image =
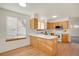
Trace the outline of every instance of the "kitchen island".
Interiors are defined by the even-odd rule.
[[[57,36],[53,36],[40,34],[30,34],[29,37],[30,37],[30,41],[31,45],[30,43],[31,47],[39,49],[39,50],[44,52],[48,54],[49,55],[56,55],[57,53],[57,42],[58,44]]]

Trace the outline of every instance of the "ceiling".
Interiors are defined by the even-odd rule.
[[[1,2],[0,7],[10,10],[21,13],[29,15],[32,15],[36,13],[40,16],[46,17],[51,19],[53,15],[56,15],[61,18],[62,17],[78,17],[79,15],[79,4],[77,3],[27,3],[27,7],[23,8],[25,7],[21,7],[17,4],[19,3],[2,3]]]

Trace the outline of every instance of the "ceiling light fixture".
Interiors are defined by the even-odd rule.
[[[27,3],[19,3],[19,6],[24,7],[28,6],[25,4]]]
[[[52,16],[53,18],[57,18],[57,16]]]

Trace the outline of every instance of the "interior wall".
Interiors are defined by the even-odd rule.
[[[69,28],[70,26],[69,31],[70,38],[72,43],[76,43],[79,44],[79,17],[72,17],[71,19],[70,17],[69,24]]]
[[[25,15],[11,11],[4,9],[0,8],[0,53],[3,52],[13,49],[14,49],[25,46],[29,45],[28,32],[29,34],[29,26],[27,25],[29,25],[28,21],[29,17],[28,19],[29,16],[27,15]],[[14,41],[6,42],[6,23],[7,19],[5,18],[8,16],[17,17],[21,19],[26,18],[27,26],[26,25],[27,31],[27,39],[19,40]]]
[[[70,36],[78,36],[79,38],[79,27],[77,28],[73,27],[75,26],[79,26],[79,17],[72,17],[72,19],[71,17],[69,21],[70,25],[69,28],[70,26],[69,31]]]

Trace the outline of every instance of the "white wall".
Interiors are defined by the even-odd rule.
[[[29,22],[28,24],[28,19],[26,20],[27,22],[27,27],[26,25],[27,31],[27,39],[19,40],[14,41],[10,42],[6,42],[6,16],[10,16],[19,17],[21,19],[27,16],[27,15],[20,14],[12,11],[7,10],[0,8],[0,53],[3,52],[13,49],[19,48],[20,47],[29,45],[28,33],[29,31],[28,32],[29,28],[28,30],[29,27],[28,26]]]

